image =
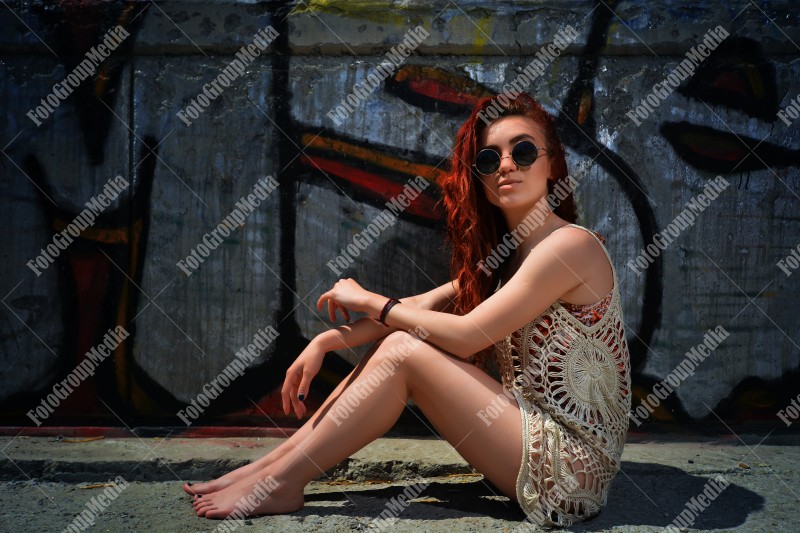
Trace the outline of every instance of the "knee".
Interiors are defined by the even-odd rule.
[[[405,331],[395,331],[386,336],[382,342],[380,347],[374,355],[377,363],[386,366],[398,367],[415,353],[418,352],[420,347],[425,344],[420,338]]]
[[[385,341],[389,344],[395,345],[400,344],[412,344],[416,342],[419,342],[419,338],[404,330],[397,330],[389,334],[385,337]]]

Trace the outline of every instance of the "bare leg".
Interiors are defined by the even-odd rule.
[[[356,367],[337,386],[310,418],[294,433],[278,446],[263,456],[244,466],[230,472],[209,482],[189,485],[187,482],[184,486],[185,492],[192,495],[208,494],[226,488],[235,482],[259,471],[283,456],[293,449],[316,429],[319,419],[327,413],[333,403],[354,380],[357,375],[362,371],[367,361],[378,348],[385,337],[375,342]]]
[[[408,346],[415,339],[405,332],[397,332],[389,335],[352,384],[333,404],[331,410],[320,419],[317,428],[295,447],[260,471],[220,491],[197,499],[194,503],[198,515],[210,518],[225,518],[237,509],[237,503],[254,494],[255,487],[264,480],[271,480],[274,486],[266,497],[246,511],[248,515],[287,513],[300,509],[304,505],[303,490],[306,484],[386,432],[393,426],[411,395],[438,430],[466,460],[481,472],[506,495],[515,500],[516,477],[521,463],[521,423],[519,409],[512,397],[488,425],[477,414],[505,395],[500,384],[476,367],[427,343],[419,342],[396,367],[393,374],[384,373],[387,362],[397,363],[397,351],[392,348],[402,344]],[[375,385],[374,376],[384,377]]]

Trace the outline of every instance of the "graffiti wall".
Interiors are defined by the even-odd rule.
[[[620,282],[636,395],[642,421],[787,424],[778,414],[799,395],[800,323],[795,315],[800,289],[800,224],[798,64],[798,9],[779,2],[640,2],[451,3],[437,7],[419,2],[162,2],[10,2],[0,17],[0,112],[4,122],[0,171],[3,304],[0,308],[0,422],[10,425],[182,423],[176,413],[194,404],[199,424],[291,425],[279,406],[285,371],[311,338],[334,325],[316,309],[316,299],[340,277],[352,277],[374,293],[404,296],[426,291],[447,281],[449,260],[438,182],[447,171],[455,132],[478,97],[503,92],[515,79],[556,117],[571,169],[582,168],[576,196],[580,223],[603,234]],[[417,175],[431,183],[358,255],[342,262],[342,252]],[[367,346],[329,354],[308,398],[312,410],[363,356]],[[231,382],[199,409],[197,398],[222,374]],[[711,330],[718,342],[699,351]],[[230,364],[237,359],[248,363],[242,373]]]

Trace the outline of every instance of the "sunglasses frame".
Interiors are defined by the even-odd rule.
[[[521,140],[515,144],[511,151],[511,155],[505,157],[511,157],[512,161],[519,167],[527,167],[533,165],[539,156],[538,151],[542,150],[549,154],[551,151],[546,148],[537,146],[532,142],[528,140]],[[514,158],[514,152],[522,143],[527,143],[536,148],[534,152],[535,156],[532,162],[526,165],[522,165]],[[481,153],[485,151],[490,151],[497,155],[497,167],[493,170],[487,173],[484,173],[480,171],[475,163],[471,165],[477,173],[483,176],[489,176],[495,174],[499,169],[504,157],[496,150],[492,148],[484,148],[479,150],[475,157],[476,160]]]

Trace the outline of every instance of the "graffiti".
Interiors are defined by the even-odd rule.
[[[309,132],[301,134],[300,141],[306,148],[300,158],[302,164],[338,178],[348,185],[348,193],[355,198],[366,196],[365,200],[378,207],[400,192],[405,182],[419,175],[434,183],[444,175],[444,170],[437,168],[431,158],[423,153],[408,151],[400,155],[394,155],[389,147],[380,147],[353,140],[333,133],[313,133]],[[425,191],[421,198],[412,203],[400,216],[423,224],[442,219],[444,215],[435,198]],[[423,164],[419,161],[430,161]]]
[[[49,5],[36,5],[36,11],[43,24],[50,28],[56,43],[55,49],[66,71],[70,71],[79,64],[87,50],[94,45],[108,28],[117,25],[127,28],[133,37],[126,40],[110,58],[102,63],[100,69],[92,78],[91,83],[81,83],[70,97],[78,114],[82,134],[91,163],[97,165],[104,161],[104,147],[109,134],[109,128],[114,119],[112,111],[118,90],[121,71],[131,50],[142,19],[134,18],[141,7],[135,2],[118,2],[107,5],[98,3],[77,5],[71,2],[62,1]]]
[[[101,214],[93,227],[88,227],[57,261],[62,263],[60,271],[64,287],[69,287],[61,296],[64,300],[64,329],[67,342],[63,343],[60,374],[67,374],[84,359],[85,355],[109,327],[119,324],[130,325],[130,317],[135,316],[140,296],[135,286],[141,279],[141,269],[146,254],[147,232],[147,208],[150,198],[156,158],[151,149],[157,145],[152,138],[146,138],[140,156],[138,187],[133,195],[125,196],[116,208]],[[116,399],[130,399],[132,394],[130,344],[126,340],[114,350],[113,358],[99,365],[96,375],[67,399],[62,409],[85,416],[97,414],[106,411],[97,401],[98,396]],[[52,206],[47,199],[55,196],[46,173],[33,154],[25,159],[25,169],[41,193],[41,204],[54,231],[61,231],[76,215],[61,208]]]
[[[99,217],[57,261],[58,275],[53,294],[26,288],[7,300],[22,321],[0,331],[0,346],[11,351],[16,337],[48,325],[56,357],[48,361],[35,390],[18,391],[0,401],[6,421],[18,421],[45,389],[67,374],[110,326],[123,323],[132,333],[98,369],[97,374],[61,405],[49,423],[101,420],[107,424],[117,424],[116,412],[128,419],[175,423],[175,413],[197,394],[188,379],[164,379],[169,372],[154,373],[152,357],[143,363],[139,349],[154,332],[136,322],[152,303],[143,289],[163,259],[154,254],[151,231],[156,209],[175,200],[154,192],[160,185],[168,191],[191,189],[183,179],[164,185],[162,176],[179,175],[169,166],[183,157],[150,122],[140,135],[134,114],[161,113],[161,107],[134,90],[151,62],[135,64],[134,43],[144,23],[156,15],[137,2],[114,2],[102,5],[59,2],[49,5],[36,4],[30,12],[54,43],[60,65],[69,72],[106,29],[118,23],[132,35],[66,102],[76,113],[84,168],[97,169],[119,155],[111,147],[113,126],[129,128],[115,140],[131,145],[132,186],[115,207]],[[281,185],[256,239],[274,239],[275,257],[250,250],[276,280],[270,294],[258,296],[272,305],[262,318],[272,322],[279,333],[264,360],[250,367],[233,389],[224,391],[199,418],[200,423],[264,425],[264,417],[283,428],[295,422],[283,415],[279,397],[285,371],[317,330],[328,326],[303,302],[322,291],[320,272],[339,244],[414,177],[421,176],[432,183],[399,217],[399,226],[344,273],[379,291],[419,293],[435,284],[426,271],[446,277],[447,256],[428,253],[444,240],[444,218],[437,184],[448,170],[448,160],[421,142],[398,142],[390,130],[377,135],[359,121],[359,128],[333,127],[325,119],[326,105],[302,106],[297,58],[290,42],[290,18],[306,12],[284,2],[273,5],[267,17],[277,32],[271,49],[254,68],[269,71],[264,84],[242,82],[247,100],[263,114],[272,134],[264,143]],[[713,108],[743,114],[763,124],[775,123],[779,102],[775,67],[755,40],[731,35],[671,97],[676,108],[689,101],[709,104],[708,120],[667,118],[657,130],[676,157],[706,177],[799,166],[800,151],[754,137],[749,131],[725,131],[712,124]],[[632,235],[647,244],[661,231],[658,220],[670,219],[669,206],[652,203],[652,172],[604,136],[605,119],[597,101],[606,49],[618,1],[598,2],[589,19],[585,45],[565,64],[576,71],[556,86],[560,105],[555,118],[565,146],[574,155],[591,158],[620,197],[613,214],[632,220]],[[358,118],[374,113],[373,100],[391,113],[416,114],[455,130],[477,100],[496,93],[496,82],[481,81],[458,59],[429,62],[409,57],[354,114]],[[654,356],[652,345],[665,320],[665,267],[663,255],[657,255],[626,304],[635,327],[629,331],[635,397],[641,400],[660,379],[646,369]],[[30,179],[48,234],[62,230],[76,214],[63,187],[72,180],[37,147],[14,146],[20,169]],[[790,399],[795,370],[772,380],[745,375],[714,409],[730,420],[766,419]],[[356,353],[328,354],[308,402],[310,413],[353,367]],[[676,394],[654,408],[653,420],[689,420],[693,417]],[[216,176],[191,176],[210,191],[231,189],[240,177]],[[201,273],[187,281],[185,291],[210,291],[209,299],[225,297],[223,290],[211,291]],[[198,374],[210,374],[227,356],[213,353],[210,359],[197,358]],[[190,128],[238,127],[229,123],[215,124],[209,107],[202,123]],[[191,368],[191,354],[162,354],[180,361],[181,369]],[[338,72],[324,77],[320,94],[331,90],[326,84],[346,77]],[[693,9],[673,10],[676,18],[692,19]],[[225,245],[240,250],[246,240],[232,237]],[[753,244],[754,255],[766,258],[764,244]],[[628,20],[632,28],[646,28],[647,19]],[[175,229],[188,222],[169,211]],[[53,317],[51,300],[57,301],[61,316]],[[179,95],[166,108],[182,108]],[[129,116],[121,117],[113,110],[129,108]],[[241,323],[234,327],[247,331],[251,324]]]
[[[459,75],[434,67],[422,65],[408,65],[403,67],[392,77],[386,80],[385,87],[388,92],[427,112],[437,112],[455,115],[463,115],[469,112],[474,104],[481,98],[495,94],[494,92],[471,79],[465,75]]]

